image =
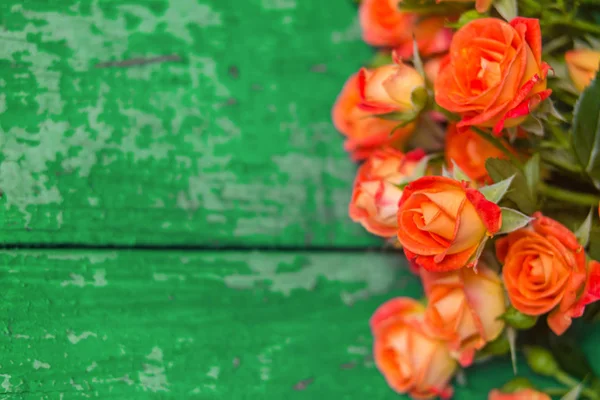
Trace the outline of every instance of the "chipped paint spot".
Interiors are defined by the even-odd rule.
[[[347,350],[349,354],[360,355],[366,355],[369,353],[369,349],[365,347],[361,346],[355,346],[351,345],[353,346],[349,346]]]
[[[0,374],[0,378],[1,376],[3,379],[2,383],[0,385],[5,391],[5,392],[9,392],[12,390],[12,386],[10,382],[10,380],[12,376],[7,374]]]
[[[33,367],[36,371],[37,370],[41,368],[45,369],[49,369],[50,368],[50,364],[38,360],[34,360],[33,363]]]
[[[75,390],[79,391],[83,391],[84,389],[82,385],[76,383],[72,377],[70,380],[71,387],[72,386]]]
[[[82,340],[86,339],[89,337],[97,337],[97,334],[93,332],[87,331],[83,332],[79,335],[77,335],[73,332],[72,331],[68,331],[67,333],[67,337],[70,342],[74,344],[76,344]]]
[[[365,257],[365,264],[356,263],[349,267],[346,254],[319,255],[318,257],[308,255],[304,256],[288,255],[275,258],[265,254],[254,253],[246,258],[251,274],[235,274],[225,277],[225,282],[228,287],[239,289],[250,289],[263,282],[269,282],[269,290],[288,296],[295,290],[312,290],[316,285],[318,280],[322,277],[330,281],[349,282],[357,282],[364,283],[365,287],[352,292],[344,291],[340,294],[341,300],[349,306],[359,299],[364,299],[376,294],[387,293],[395,283],[397,271],[396,262],[392,259],[373,268],[369,265],[368,254],[360,257]],[[287,267],[285,272],[277,270],[281,267]],[[298,266],[289,272],[288,267]],[[223,256],[226,260],[229,256]]]
[[[99,287],[103,287],[107,285],[106,277],[106,273],[104,269],[99,269],[94,272],[92,281],[87,282],[83,276],[83,275],[72,273],[70,274],[71,280],[68,280],[61,282],[61,286],[74,286],[81,287],[88,286]]]
[[[30,339],[30,336],[29,335],[19,334],[14,334],[13,337],[17,339]]]
[[[268,10],[290,10],[296,8],[296,0],[262,0],[262,5],[263,9]]]
[[[56,337],[55,335],[48,333],[46,334],[45,334],[43,338],[46,339],[55,339]]]
[[[175,279],[181,281],[185,281],[186,279],[185,275],[179,274],[175,274],[157,273],[153,273],[153,279],[156,281],[167,281],[170,279]]]
[[[216,380],[219,376],[220,370],[221,369],[217,366],[213,367],[212,366],[207,374],[207,376]]]
[[[153,365],[148,363],[143,364],[143,371],[139,372],[138,374],[140,382],[144,391],[159,392],[169,392],[167,378],[165,373],[165,369],[163,361],[163,351],[158,347],[154,347],[151,352],[146,358],[151,361],[153,361]]]
[[[95,361],[93,362],[86,368],[86,372],[90,372],[94,370],[98,365]]]

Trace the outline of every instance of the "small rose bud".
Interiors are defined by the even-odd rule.
[[[517,329],[522,330],[526,330],[534,326],[537,321],[537,317],[524,314],[519,311],[511,306],[506,311],[500,318],[504,320],[507,324]]]
[[[528,379],[524,377],[515,377],[515,378],[506,383],[502,388],[501,391],[507,393],[513,393],[525,389],[533,389],[534,387],[532,383]]]
[[[424,79],[413,67],[401,63],[386,65],[369,70],[363,68],[359,74],[359,86],[363,109],[376,114],[395,112],[404,113],[417,111],[421,109],[423,105],[427,98],[423,98],[423,91],[425,91],[425,96],[427,96]]]
[[[548,376],[553,376],[560,371],[559,367],[556,361],[551,352],[541,347],[535,346],[530,346],[525,351],[526,359],[528,364],[533,371],[541,375]]]

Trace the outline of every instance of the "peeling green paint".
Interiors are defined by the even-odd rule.
[[[345,217],[354,168],[342,149],[342,138],[330,124],[330,107],[345,78],[359,67],[359,60],[367,57],[369,51],[356,33],[355,8],[345,0],[326,5],[318,1],[252,0],[235,5],[215,0],[90,1],[58,0],[44,4],[8,0],[0,4],[3,22],[0,62],[4,72],[0,100],[0,181],[2,213],[6,221],[4,242],[119,244],[143,243],[178,244],[272,244],[273,239],[284,245],[373,245],[379,242]]]

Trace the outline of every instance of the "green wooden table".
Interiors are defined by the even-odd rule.
[[[37,399],[103,398],[332,399],[395,398],[373,365],[367,319],[380,303],[398,294],[420,296],[420,284],[408,271],[401,255],[382,251],[383,245],[349,220],[346,211],[355,169],[342,150],[342,140],[330,123],[330,106],[345,79],[371,52],[361,41],[354,7],[349,0],[248,0],[239,2],[215,0],[4,0],[0,5],[0,211],[3,223],[0,238],[7,249],[0,254],[2,292],[0,351],[0,398]],[[458,389],[458,399],[477,399],[512,376],[508,359],[467,372],[467,385]],[[593,348],[593,336],[584,337],[587,348]]]

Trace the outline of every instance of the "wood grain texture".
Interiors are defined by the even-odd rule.
[[[387,299],[399,295],[420,296],[420,284],[408,270],[402,258],[393,254],[277,253],[215,253],[134,251],[124,252],[17,251],[0,253],[0,276],[3,284],[0,384],[0,397],[26,399],[75,399],[79,398],[126,399],[330,399],[404,399],[391,391],[373,365],[368,319],[377,306]],[[481,365],[467,370],[467,385],[458,388],[456,398],[463,400],[481,400],[489,389],[508,381],[512,373],[507,359]],[[593,353],[600,333],[596,331],[583,337],[584,348]],[[526,376],[530,375],[521,361],[519,370]],[[591,358],[596,368],[600,368],[600,358]]]
[[[347,207],[355,168],[342,151],[342,138],[330,124],[330,108],[346,77],[369,57],[369,48],[361,43],[355,8],[350,0],[250,0],[238,2],[215,0],[2,0],[0,8],[0,185],[3,192],[0,208],[4,222],[0,240],[10,243],[153,244],[206,245],[364,246],[380,243],[347,219]]]

